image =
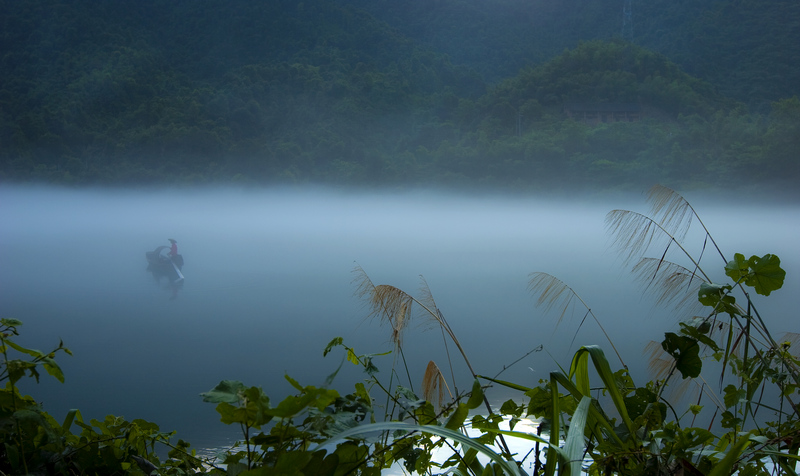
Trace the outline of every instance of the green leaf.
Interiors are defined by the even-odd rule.
[[[21,346],[9,340],[3,341],[9,346],[22,353],[28,354],[35,358],[43,357],[41,356],[45,355],[40,351],[35,349],[29,349]]]
[[[698,377],[702,368],[702,361],[699,356],[699,346],[696,339],[685,336],[680,336],[671,332],[665,334],[665,339],[662,343],[662,348],[675,359],[677,368],[684,379],[689,377],[694,378]]]
[[[760,258],[756,255],[751,256],[749,260],[745,260],[743,254],[737,253],[732,261],[728,262],[725,268],[726,275],[738,282],[742,282],[745,284],[754,288],[758,294],[767,296],[773,291],[781,288],[785,278],[785,271],[780,266],[780,258],[772,254],[767,254]]]
[[[46,357],[42,359],[43,366],[48,373],[49,374],[57,379],[62,383],[65,381],[63,373],[61,369],[55,361],[56,360]]]
[[[352,363],[356,365],[360,365],[360,362],[358,357],[356,353],[351,348],[347,348],[347,360]]]
[[[733,407],[746,398],[746,393],[745,389],[737,387],[733,385],[727,385],[724,390],[724,401],[726,408]]]
[[[718,312],[724,312],[732,315],[736,315],[740,314],[739,310],[735,307],[735,298],[728,293],[732,290],[732,285],[722,285],[705,283],[701,283],[698,293],[698,299],[700,303],[706,306],[714,308]]]
[[[323,357],[327,355],[328,353],[332,351],[333,347],[338,346],[343,344],[343,338],[341,337],[336,337],[329,342],[325,348],[323,353]]]
[[[735,281],[738,282],[742,281],[749,272],[749,266],[743,255],[737,252],[734,256],[734,260],[728,262],[725,267],[725,274]]]
[[[584,360],[582,356],[588,354],[591,358],[597,373],[605,385],[605,388],[612,400],[616,409],[634,441],[639,440],[636,436],[636,429],[628,413],[627,407],[625,405],[623,395],[618,388],[616,376],[612,371],[603,351],[599,346],[583,346],[574,356],[570,372],[571,376],[576,369],[580,368],[581,364],[575,364]],[[585,380],[586,388],[589,388],[588,376],[581,377],[576,375],[576,381]],[[590,394],[581,392],[582,397]]]
[[[758,294],[767,296],[773,291],[782,288],[786,273],[780,266],[780,259],[775,255],[771,254],[767,254],[762,257],[753,256],[747,261],[752,271],[744,283],[753,287]]]
[[[200,394],[203,398],[203,402],[218,403],[222,402],[229,403],[238,403],[240,399],[241,394],[245,388],[242,382],[233,380],[224,380],[211,390]]]
[[[301,387],[302,394],[295,396],[288,396],[275,407],[264,411],[272,416],[280,418],[288,418],[296,415],[309,407],[315,407],[321,410],[334,402],[339,395],[337,391],[332,389],[318,388],[311,386],[306,387]]]
[[[710,325],[709,321],[706,319],[698,319],[699,322],[685,323],[679,323],[681,329],[681,333],[686,336],[692,338],[705,345],[715,352],[720,350],[720,349],[716,342],[707,335]]]
[[[469,407],[465,404],[458,404],[456,409],[448,419],[445,425],[446,428],[453,430],[458,430],[463,424],[467,417],[469,413]]]
[[[480,406],[483,402],[484,395],[480,383],[477,378],[474,381],[470,397],[466,405],[468,409],[474,409]]]

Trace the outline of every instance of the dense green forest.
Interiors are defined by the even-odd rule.
[[[0,3],[0,178],[4,181],[85,184],[317,183],[398,187],[429,185],[501,187],[524,190],[573,187],[632,188],[659,181],[681,187],[739,186],[776,179],[795,181],[800,175],[797,154],[800,143],[800,3],[787,1],[633,2],[633,14],[623,22],[622,2],[504,0],[490,3],[459,0],[385,2],[354,0],[269,1],[131,1],[99,4],[87,1],[34,0]],[[632,121],[586,121],[567,115],[568,104],[603,105],[635,104],[640,114]]]

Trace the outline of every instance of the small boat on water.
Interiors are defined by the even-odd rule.
[[[147,271],[152,273],[157,280],[164,276],[169,279],[170,283],[175,284],[181,283],[185,280],[181,270],[184,263],[183,257],[179,254],[172,256],[169,255],[170,246],[158,246],[155,250],[146,252],[146,257],[148,264]]]

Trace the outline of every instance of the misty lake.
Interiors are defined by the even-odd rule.
[[[337,335],[360,354],[391,351],[390,330],[365,319],[366,309],[354,295],[353,268],[360,264],[375,284],[392,284],[416,296],[422,275],[479,373],[493,375],[542,343],[547,352],[533,353],[502,374],[502,378],[533,386],[560,362],[563,366],[581,344],[601,344],[610,352],[596,326],[588,322],[575,334],[584,310],[576,309],[556,328],[557,313],[546,313],[527,290],[530,272],[550,272],[574,288],[604,323],[635,375],[644,375],[643,348],[648,341],[659,340],[684,317],[654,306],[653,299],[643,294],[610,246],[604,227],[605,213],[618,207],[647,212],[644,194],[563,198],[449,194],[422,191],[403,193],[346,192],[312,188],[261,190],[199,189],[145,191],[1,186],[0,195],[0,316],[22,320],[20,344],[48,351],[62,339],[75,356],[58,356],[67,380],[62,384],[45,374],[39,384],[25,382],[23,388],[60,421],[69,408],[80,408],[85,418],[101,418],[107,414],[146,419],[201,448],[234,440],[238,430],[221,424],[213,406],[198,397],[225,378],[264,388],[275,403],[293,390],[283,376],[287,373],[304,385],[319,385],[341,364],[341,350],[322,358],[323,347]],[[778,254],[788,274],[783,288],[766,299],[756,296],[760,311],[776,334],[795,330],[800,262],[800,206],[796,203],[734,201],[686,193],[729,259],[737,252],[749,255]],[[429,359],[447,366],[440,333],[422,320],[408,329],[403,340],[411,371],[420,378]],[[184,263],[185,284],[175,295],[146,271],[145,252],[167,243],[176,238]],[[347,362],[333,384],[341,393],[349,393],[363,374]],[[703,264],[722,281],[722,261],[707,250]],[[471,386],[465,367],[455,359],[460,390]],[[688,248],[699,255],[703,240],[690,234]],[[375,361],[388,377],[392,356]],[[499,390],[489,396],[499,400],[507,395]]]

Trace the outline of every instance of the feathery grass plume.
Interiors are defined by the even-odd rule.
[[[568,285],[556,277],[544,272],[534,272],[529,274],[528,291],[538,296],[536,302],[537,306],[545,305],[545,312],[550,312],[556,305],[560,312],[559,317],[557,321],[557,325],[561,323],[567,311],[573,303],[573,299],[580,299],[576,292]]]
[[[607,230],[613,236],[612,245],[622,257],[626,265],[639,259],[655,241],[667,238],[666,233],[659,233],[664,230],[650,217],[634,211],[616,209],[611,211],[606,215],[605,222]]]
[[[591,315],[594,320],[605,336],[623,366],[627,369],[627,367],[613,342],[603,326],[583,299],[569,286],[559,279],[547,273],[541,272],[534,272],[529,274],[529,280],[528,289],[532,294],[538,295],[537,302],[537,306],[544,305],[547,313],[557,304],[561,312],[556,325],[560,324],[567,311],[576,299],[586,308],[586,315]],[[582,321],[576,332],[582,327],[583,321]]]
[[[659,223],[681,242],[691,225],[693,219],[696,219],[705,232],[707,238],[715,248],[723,261],[727,263],[727,260],[697,212],[685,198],[675,191],[662,185],[656,184],[648,191],[648,201],[651,202],[651,210],[654,216],[660,216]]]
[[[678,264],[654,258],[642,258],[632,269],[635,279],[644,286],[644,290],[651,293],[655,296],[657,305],[673,306],[676,311],[696,312],[702,307],[697,298],[697,292],[701,283],[707,282],[694,272]]]
[[[420,275],[420,297],[416,300],[426,309],[434,311],[436,315],[432,315],[433,321],[437,324],[442,325],[440,313],[429,286],[423,275]]]
[[[353,271],[356,276],[352,281],[358,285],[354,294],[367,303],[369,310],[367,319],[378,318],[381,323],[385,322],[389,324],[392,330],[391,339],[396,346],[402,346],[402,333],[410,321],[413,298],[401,290],[389,285],[374,285],[364,270],[358,264]]]
[[[664,249],[661,253],[661,261],[665,263],[665,257],[672,243],[678,247],[681,252],[692,264],[705,281],[711,282],[711,280],[691,254],[685,249],[679,240],[652,218],[634,211],[617,209],[607,213],[605,221],[607,230],[612,236],[612,246],[621,255],[625,266],[640,260],[652,245],[663,245]]]
[[[692,206],[679,194],[670,188],[656,184],[648,192],[648,196],[647,200],[651,203],[651,208],[652,216],[656,218],[660,225],[680,242],[682,242],[691,226],[693,218],[697,216]]]
[[[452,400],[453,396],[441,371],[433,361],[428,362],[423,378],[422,387],[423,398],[434,405],[438,413],[444,405],[444,392],[446,389],[450,399]]]

